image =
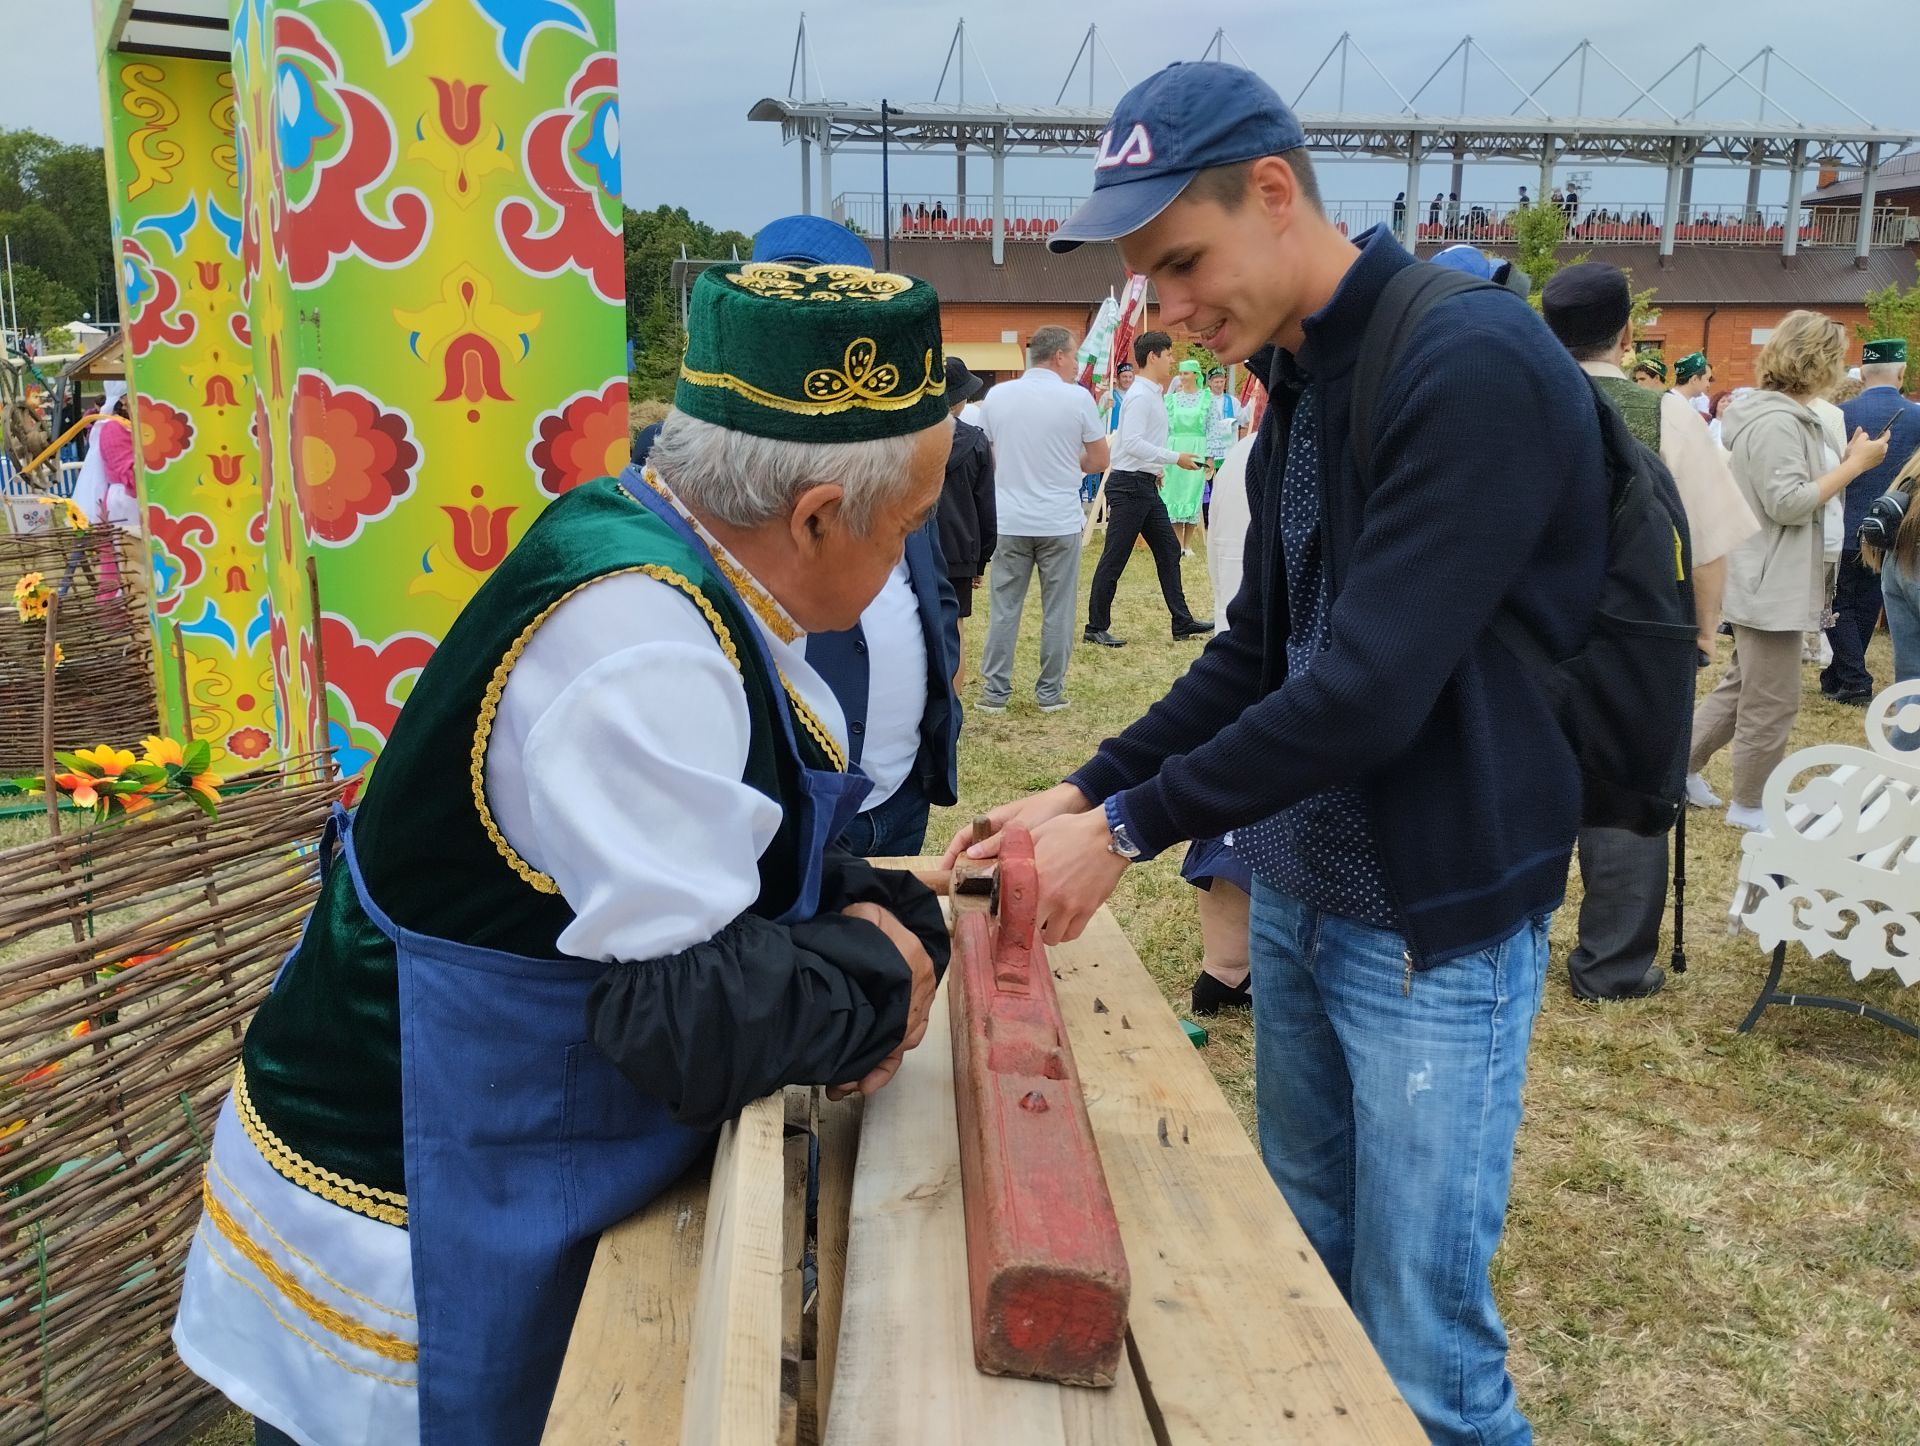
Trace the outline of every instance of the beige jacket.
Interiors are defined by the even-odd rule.
[[[1759,532],[1728,554],[1728,573],[1723,604],[1723,617],[1738,625],[1765,631],[1793,632],[1817,630],[1825,608],[1823,510],[1816,479],[1831,469],[1823,427],[1814,411],[1779,392],[1756,390],[1731,403],[1722,426],[1736,484],[1761,524]]]

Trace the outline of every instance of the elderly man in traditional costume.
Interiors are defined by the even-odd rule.
[[[582,486],[553,503],[469,604],[422,675],[354,812],[337,814],[322,847],[322,890],[304,936],[253,1022],[213,1146],[174,1339],[186,1363],[261,1421],[260,1438],[321,1445],[533,1443],[540,1434],[598,1232],[646,1204],[698,1158],[717,1128],[751,1100],[789,1083],[877,1090],[920,1037],[948,946],[936,899],[912,879],[827,850],[859,807],[867,781],[847,768],[842,712],[803,654],[806,633],[851,627],[937,505],[950,436],[936,298],[927,284],[864,268],[751,264],[712,268],[696,281],[676,404],[644,470]]]

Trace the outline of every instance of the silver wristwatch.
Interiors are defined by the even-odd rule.
[[[1108,851],[1130,862],[1140,859],[1143,851],[1131,838],[1114,798],[1110,798],[1102,805],[1110,835]]]

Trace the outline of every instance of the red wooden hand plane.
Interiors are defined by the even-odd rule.
[[[992,873],[990,907],[966,897],[977,888],[956,868],[952,886],[955,948],[948,984],[976,1365],[984,1372],[1103,1387],[1114,1383],[1125,1341],[1130,1283],[1124,1251],[1036,919],[1038,891],[1031,834],[1010,825]]]

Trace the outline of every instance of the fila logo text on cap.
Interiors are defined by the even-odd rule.
[[[1104,170],[1122,166],[1144,166],[1152,163],[1154,155],[1150,133],[1144,123],[1135,123],[1116,152],[1111,150],[1113,134],[1112,129],[1102,133],[1095,164],[1096,170]]]

